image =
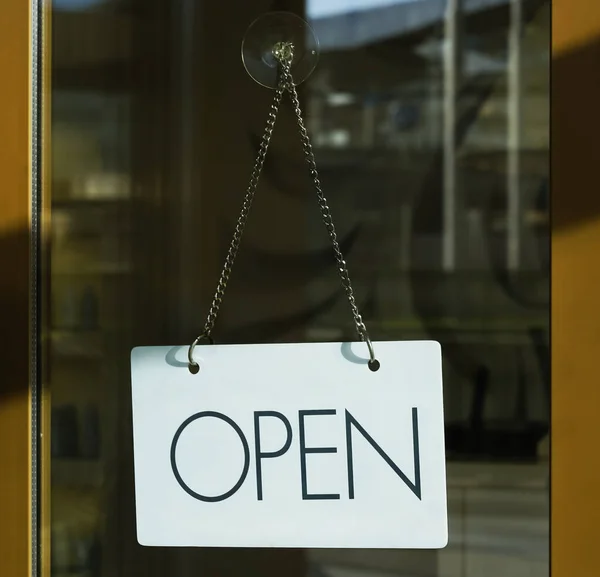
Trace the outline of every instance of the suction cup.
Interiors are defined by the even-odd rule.
[[[268,88],[276,89],[278,81],[278,60],[276,56],[278,52],[284,56],[289,53],[293,55],[290,69],[295,85],[299,85],[310,76],[317,64],[320,55],[318,40],[314,32],[307,22],[295,14],[287,12],[270,12],[259,17],[249,27],[242,42],[242,61],[247,72],[257,83]]]

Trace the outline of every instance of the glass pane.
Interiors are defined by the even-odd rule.
[[[52,13],[52,175],[51,351],[48,358],[52,398],[52,577],[299,575],[303,577],[540,577],[548,574],[549,527],[548,496],[549,369],[548,97],[550,13],[548,0],[288,0],[276,3],[220,3],[191,0],[54,0]],[[442,551],[316,550],[312,551],[184,550],[139,547],[135,537],[129,357],[133,345],[187,344],[200,332],[207,314],[265,124],[273,92],[253,82],[242,65],[239,45],[254,18],[271,9],[291,11],[309,20],[322,45],[318,67],[298,89],[322,180],[350,271],[358,303],[373,340],[436,339],[443,345],[450,526],[450,544]],[[354,340],[353,323],[306,170],[291,108],[286,104],[280,114],[256,200],[214,334],[219,343]]]

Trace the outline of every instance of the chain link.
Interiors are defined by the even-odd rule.
[[[368,333],[357,306],[347,266],[338,241],[331,212],[321,186],[314,155],[307,130],[304,124],[299,99],[291,73],[292,51],[288,45],[288,50],[275,53],[280,63],[280,74],[274,98],[269,113],[266,126],[252,172],[241,210],[211,306],[205,323],[203,333],[195,340],[194,345],[204,338],[211,340],[211,336],[238,250],[258,185],[284,92],[289,92],[299,129],[303,150],[316,191],[319,208],[333,248],[339,275],[349,303],[357,333],[361,341],[368,342],[372,361],[374,357]],[[190,349],[190,364],[192,359]]]
[[[324,194],[318,173],[315,159],[308,133],[303,120],[299,99],[290,70],[289,62],[282,62],[283,75],[286,79],[286,87],[290,95],[299,129],[303,149],[316,192],[318,203],[323,221],[332,244],[341,282],[349,302],[355,325],[360,341],[368,338],[367,330],[358,309],[354,295],[347,266],[339,244],[331,212]]]
[[[259,149],[254,165],[238,219],[235,228],[234,233],[218,283],[216,291],[205,323],[203,332],[197,340],[203,338],[210,339],[232,270],[233,264],[238,252],[242,237],[252,205],[266,157],[280,106],[285,89],[285,78],[281,75],[270,109],[265,130],[262,137]]]

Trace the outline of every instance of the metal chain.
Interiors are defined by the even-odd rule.
[[[200,340],[205,339],[212,340],[211,336],[237,253],[258,185],[284,92],[289,92],[299,129],[303,149],[316,192],[321,215],[332,244],[340,278],[352,311],[354,323],[360,340],[367,342],[372,362],[376,362],[372,345],[357,306],[347,267],[337,237],[331,213],[319,179],[315,158],[307,131],[303,119],[299,100],[290,69],[293,56],[292,48],[289,44],[285,49],[275,54],[281,66],[278,84],[268,117],[266,126],[252,172],[241,210],[211,306],[202,333],[191,346],[188,353],[190,365],[197,366],[192,357],[193,349]]]
[[[316,192],[318,203],[325,226],[332,244],[341,282],[350,305],[357,333],[361,341],[368,339],[368,333],[357,306],[347,266],[339,244],[331,212],[324,194],[318,173],[315,159],[308,133],[303,120],[299,99],[290,70],[290,61],[282,61],[283,75],[286,80],[286,86],[291,98],[300,134],[303,149]]]
[[[197,342],[203,338],[210,339],[232,269],[234,261],[238,252],[242,237],[251,208],[265,160],[285,88],[285,78],[281,75],[270,109],[265,130],[262,137],[261,142],[251,175],[250,180],[236,225],[234,233],[218,283],[216,291],[204,326],[203,333],[198,337]]]

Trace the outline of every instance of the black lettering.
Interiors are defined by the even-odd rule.
[[[207,411],[195,414],[188,418],[178,429],[172,441],[170,457],[172,470],[176,479],[181,487],[191,496],[203,502],[217,502],[225,500],[237,492],[243,484],[249,471],[250,459],[249,445],[240,427],[230,418],[218,412]],[[192,490],[183,480],[179,472],[176,461],[176,450],[178,441],[181,435],[188,425],[195,421],[205,417],[208,417],[220,419],[230,425],[239,436],[244,450],[244,464],[241,476],[234,486],[229,491],[217,496],[205,496]]]
[[[304,416],[332,415],[336,415],[336,409],[324,409],[322,410],[303,410],[299,411],[299,424],[300,446],[301,479],[302,487],[302,500],[333,500],[340,499],[340,494],[309,494],[307,486],[306,454],[327,453],[337,453],[337,448],[333,447],[309,448],[305,447],[305,433]]]
[[[256,411],[254,415],[255,441],[256,468],[257,484],[257,498],[259,501],[263,499],[262,482],[262,464],[261,462],[263,458],[275,458],[281,456],[288,451],[292,441],[292,430],[291,425],[286,417],[281,413],[273,411]],[[260,417],[275,417],[282,421],[286,427],[287,437],[283,447],[275,452],[262,452],[260,446]]]
[[[417,497],[421,501],[421,484],[419,443],[418,434],[418,419],[417,408],[412,408],[414,468],[415,472],[415,482],[413,483],[399,468],[351,414],[346,409],[346,430],[348,479],[349,498],[354,500],[354,482],[353,467],[352,444],[352,426],[354,426],[392,469],[405,483]]]

